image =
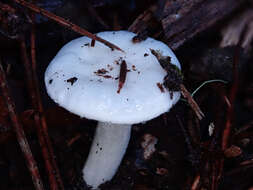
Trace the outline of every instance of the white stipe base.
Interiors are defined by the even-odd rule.
[[[112,179],[116,172],[126,151],[129,142],[131,131],[131,125],[124,124],[115,124],[104,122],[99,122],[96,131],[92,146],[91,147],[90,152],[83,170],[84,178],[85,182],[94,189],[95,189],[101,184]]]

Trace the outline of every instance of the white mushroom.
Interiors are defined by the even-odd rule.
[[[163,84],[163,80],[166,75],[165,71],[160,65],[157,59],[150,51],[151,48],[158,51],[164,56],[171,56],[171,63],[180,68],[180,64],[171,50],[163,43],[153,39],[149,38],[138,43],[133,43],[132,39],[136,34],[126,31],[120,31],[116,32],[102,32],[97,35],[119,46],[125,52],[114,51],[97,41],[94,47],[89,46],[91,41],[88,37],[81,37],[70,42],[62,48],[51,62],[46,71],[45,76],[45,82],[48,94],[58,104],[73,113],[89,119],[97,120],[98,124],[96,132],[90,152],[83,170],[84,176],[84,181],[93,188],[97,188],[101,184],[112,179],[118,168],[124,155],[129,142],[131,130],[131,125],[150,120],[169,110],[180,98],[180,92],[170,92],[165,88],[163,93],[157,84]],[[119,94],[118,92],[119,76],[121,64],[125,60],[128,69],[124,85]]]

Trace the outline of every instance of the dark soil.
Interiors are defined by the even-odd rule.
[[[222,27],[218,24],[207,30],[186,43],[175,52],[181,63],[184,77],[183,82],[191,93],[206,80],[220,79],[228,83],[216,82],[207,84],[195,94],[194,98],[206,116],[202,121],[198,121],[194,113],[185,101],[181,100],[169,112],[143,124],[134,125],[129,145],[119,170],[111,181],[101,185],[101,190],[147,190],[166,189],[173,190],[190,189],[196,174],[201,173],[201,189],[210,189],[211,177],[214,173],[209,173],[211,164],[217,160],[224,158],[224,172],[220,179],[218,189],[241,190],[252,190],[253,186],[253,132],[252,128],[253,102],[253,80],[252,51],[245,52],[244,50],[233,47],[222,49],[217,46],[220,40],[219,32]],[[40,84],[40,90],[51,139],[62,179],[66,190],[79,190],[88,189],[82,178],[82,171],[92,140],[97,122],[80,118],[59,107],[47,96],[44,85],[44,72],[48,64],[62,46],[79,35],[64,28],[40,16],[36,16],[36,36],[37,74]],[[93,33],[105,30],[127,29],[137,16],[149,7],[155,1],[147,0],[131,0],[127,1],[111,0],[91,0],[89,4],[104,21],[104,25],[96,18],[88,8],[87,4],[80,0],[75,1],[63,0],[38,0],[40,6],[52,11],[59,15],[64,17]],[[7,72],[7,78],[17,109],[19,118],[24,126],[25,132],[42,177],[46,189],[49,189],[48,179],[34,123],[34,111],[31,104],[18,42],[0,33],[0,57]],[[4,102],[0,93],[0,190],[34,190],[30,174],[12,128]],[[235,109],[233,114],[230,144],[239,148],[239,154],[234,153],[234,148],[224,153],[220,149],[222,131],[227,119],[227,106],[223,99],[224,95],[228,95],[234,80],[233,75],[233,63],[235,52],[239,51],[239,86],[236,98],[234,103]],[[144,159],[144,151],[141,144],[146,133],[157,139],[154,152],[149,159]],[[216,126],[215,140],[207,134],[211,122]],[[25,31],[20,30],[26,36],[27,52],[30,47],[30,33],[26,26]],[[78,78],[73,78],[66,82],[74,83]],[[203,164],[203,160],[209,160],[208,164]],[[214,142],[214,146],[210,149],[210,145]],[[3,1],[7,4],[11,1]],[[230,17],[224,21],[228,22]],[[28,9],[24,12],[28,14]]]

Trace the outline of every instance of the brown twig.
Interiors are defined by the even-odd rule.
[[[182,121],[181,120],[177,114],[176,117],[176,118],[183,134],[185,141],[187,145],[188,149],[190,153],[190,156],[188,157],[192,158],[191,160],[194,166],[194,161],[196,164],[196,160],[198,163],[198,155],[199,157],[198,153],[199,153],[197,149],[194,148],[193,143],[192,137],[190,136],[188,131],[185,128]]]
[[[152,19],[153,13],[156,11],[157,7],[155,6],[151,6],[150,8],[144,11],[144,13],[143,13],[137,17],[133,23],[129,26],[128,31],[130,31],[136,33],[141,33],[146,30],[148,26],[148,22]]]
[[[234,140],[238,141],[240,139],[246,138],[252,136],[253,133],[250,131],[248,130],[253,128],[253,121],[250,121],[250,122],[243,126],[239,129],[233,134],[233,142]]]
[[[217,177],[219,169],[219,160],[215,160],[217,161],[213,161],[215,162],[211,164],[211,190],[216,190],[218,187],[218,177]]]
[[[119,16],[117,11],[114,11],[113,14],[113,30],[117,30],[115,31],[120,30],[122,29],[122,27],[119,22]]]
[[[92,40],[91,43],[91,47],[94,47],[95,45],[95,40]]]
[[[183,96],[187,101],[197,116],[199,120],[202,120],[205,115],[204,114],[201,110],[198,105],[192,97],[190,93],[188,91],[183,84],[180,84],[181,93]]]
[[[253,162],[252,160],[249,160],[245,161],[241,163],[240,164],[238,167],[234,168],[231,170],[225,173],[224,175],[227,176],[235,175],[237,173],[244,172],[248,169],[252,169],[253,167]]]
[[[200,131],[200,123],[198,119],[199,118],[196,118],[194,113],[191,111],[189,111],[188,114],[188,119],[189,117],[187,124],[187,129],[188,127],[189,134],[192,138],[193,143],[197,145],[200,145],[201,134]]]
[[[36,43],[35,23],[34,25],[35,16],[33,13],[31,16],[33,22],[32,26],[31,35],[31,54],[32,72],[31,78],[27,79],[34,81],[32,90],[33,89],[35,91],[30,92],[31,96],[35,96],[36,102],[34,102],[33,107],[38,111],[35,115],[35,121],[37,129],[39,139],[46,166],[50,181],[50,185],[52,190],[57,190],[59,189],[64,190],[63,182],[62,182],[59,170],[57,164],[55,160],[54,152],[52,146],[48,133],[48,129],[45,116],[41,98],[39,88],[39,84],[38,79],[36,73],[36,51],[35,47]],[[30,73],[30,70],[26,72]]]
[[[193,184],[192,182],[191,190],[197,190],[199,186],[200,180],[200,175],[197,175],[194,179]]]
[[[223,113],[219,111],[224,105],[226,105],[224,98],[223,98],[226,92],[222,87],[222,89],[218,88],[217,90],[221,98],[220,99],[220,103],[217,104],[222,106],[219,106],[221,107],[215,106],[215,110],[216,116],[214,117],[218,119],[215,120],[215,126],[211,141],[208,146],[207,151],[203,154],[200,166],[200,171],[197,172],[196,176],[200,176],[200,180],[204,181],[205,178],[209,178],[211,180],[210,183],[210,189],[214,189],[219,186],[218,185],[218,179],[221,178],[217,176],[219,176],[220,164],[221,156],[223,155],[217,156],[216,160],[213,160],[214,155],[218,153],[220,149],[219,148],[219,143],[222,129],[221,129],[224,123],[223,120]],[[206,176],[205,177],[206,173],[211,173],[211,175]]]
[[[215,126],[214,131],[212,135],[212,138],[207,148],[204,149],[206,150],[204,153],[201,157],[200,163],[199,166],[199,171],[196,172],[194,179],[196,180],[192,182],[192,188],[192,189],[196,189],[194,187],[196,187],[196,182],[198,185],[198,189],[201,189],[200,184],[205,181],[206,178],[210,179],[210,189],[214,189],[218,186],[217,181],[218,183],[219,175],[220,165],[221,156],[223,155],[217,155],[216,160],[212,160],[217,153],[220,152],[219,146],[220,138],[222,130],[222,126],[224,125],[224,119],[223,112],[220,112],[221,107],[223,108],[226,103],[224,97],[226,94],[226,92],[224,88],[216,88],[217,92],[219,93],[219,97],[221,97],[219,101],[215,107],[215,111],[214,111],[216,114],[215,118],[217,118],[215,121]],[[208,176],[205,175],[208,173]],[[221,106],[216,106],[219,105]]]
[[[99,37],[76,25],[67,20],[52,13],[48,11],[38,7],[31,3],[27,2],[23,0],[12,0],[15,2],[29,9],[34,12],[42,15],[58,23],[59,24],[80,34],[88,37],[94,40],[96,40],[104,44],[109,47],[113,50],[115,49],[120,51],[125,52],[117,46]]]
[[[40,176],[36,161],[34,159],[29,145],[27,140],[22,126],[16,114],[15,105],[10,95],[10,91],[7,85],[7,82],[5,74],[0,60],[0,84],[3,96],[6,102],[6,106],[8,107],[9,114],[14,130],[16,134],[17,139],[26,161],[28,168],[32,177],[32,180],[36,190],[44,190],[43,184]]]
[[[238,89],[239,83],[238,73],[239,55],[239,45],[238,45],[235,51],[235,53],[233,63],[233,83],[229,93],[229,97],[230,105],[227,110],[226,121],[224,129],[222,133],[222,137],[221,146],[222,151],[224,151],[228,148],[229,144],[230,137],[232,124],[233,120],[234,108],[234,104]],[[218,164],[218,170],[215,181],[214,180],[215,184],[213,184],[217,187],[220,179],[223,173],[224,162],[224,158],[222,158]]]
[[[56,180],[54,172],[54,168],[52,165],[52,160],[53,154],[51,157],[48,148],[48,146],[45,139],[41,124],[40,119],[37,112],[35,115],[35,120],[38,137],[40,145],[42,150],[42,154],[44,159],[46,168],[49,176],[50,185],[52,190],[58,190],[58,184]],[[30,64],[27,53],[26,48],[25,40],[24,37],[21,37],[20,42],[20,46],[23,63],[25,68],[26,78],[28,89],[32,103],[33,107],[37,110],[38,110],[38,99],[36,95],[36,91],[33,78],[33,74],[30,68]],[[33,46],[32,49],[34,49]]]
[[[231,129],[233,120],[234,108],[234,104],[238,88],[239,83],[238,78],[238,72],[239,52],[239,46],[235,49],[235,53],[233,63],[233,83],[229,93],[229,104],[226,103],[226,98],[224,93],[223,96],[223,101],[224,105],[227,105],[227,110],[225,124],[224,128],[221,132],[220,129],[215,128],[215,134],[210,145],[210,150],[213,150],[214,147],[217,143],[217,139],[220,135],[221,133],[221,147],[220,147],[223,152],[228,148],[230,143]],[[211,180],[211,188],[212,190],[216,190],[218,187],[220,179],[223,174],[224,166],[224,157],[216,159],[214,162],[211,162],[212,173]],[[222,126],[223,122],[219,122],[218,126]]]
[[[124,59],[121,63],[120,68],[119,80],[117,93],[121,93],[120,92],[125,82],[127,73],[127,65],[125,60]]]
[[[24,36],[20,36],[19,41],[20,49],[20,53],[23,63],[24,67],[26,71],[27,84],[28,90],[29,92],[33,92],[34,90],[33,80],[27,80],[32,78],[32,73],[29,67],[29,62],[28,55],[26,49],[26,45],[25,41]],[[35,94],[31,94],[30,98],[31,98],[32,105],[36,105],[36,98]]]
[[[80,3],[83,3],[83,6],[87,8],[92,17],[96,19],[98,23],[100,23],[107,31],[110,27],[109,26],[101,16],[100,18],[100,16],[95,9],[90,3],[89,1],[83,1]]]
[[[233,118],[234,108],[234,104],[238,88],[239,83],[238,78],[238,73],[239,51],[239,47],[237,47],[235,51],[235,53],[233,63],[233,82],[232,86],[230,90],[229,97],[229,101],[231,105],[231,106],[228,107],[227,113],[226,122],[222,137],[222,149],[223,151],[228,147],[230,135],[232,122]]]

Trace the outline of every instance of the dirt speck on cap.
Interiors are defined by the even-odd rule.
[[[78,79],[77,77],[73,77],[68,79],[67,78],[66,82],[71,83],[72,86]]]
[[[158,82],[157,85],[161,92],[164,93],[165,91],[162,84]]]

